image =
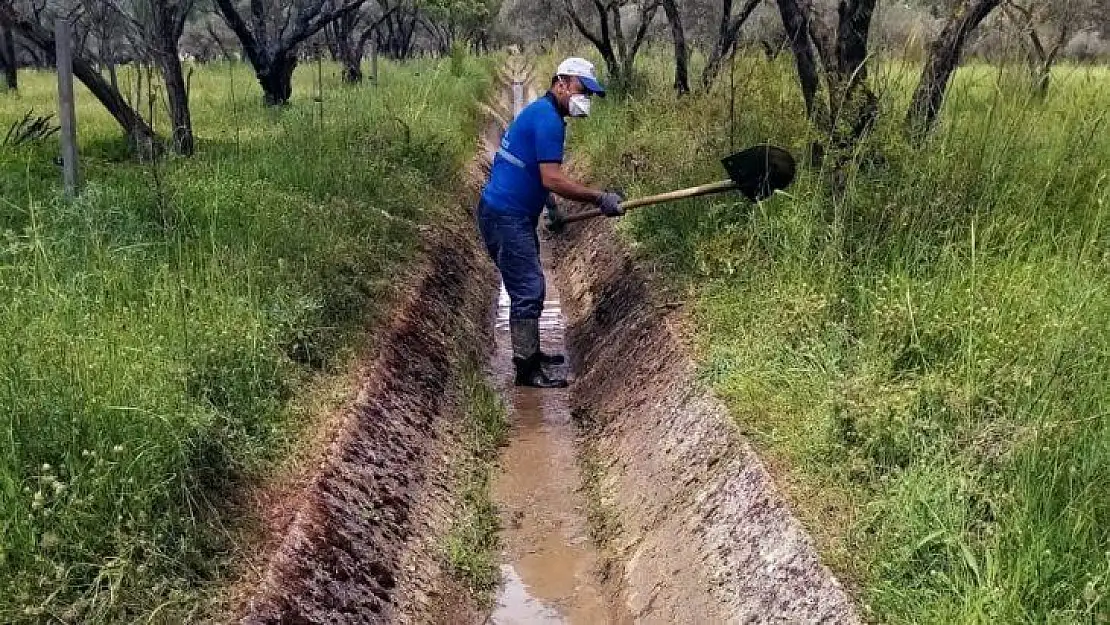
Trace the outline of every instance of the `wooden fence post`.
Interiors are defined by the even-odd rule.
[[[58,80],[58,98],[63,170],[63,184],[65,196],[69,199],[76,197],[78,182],[78,164],[72,60],[72,28],[67,20],[59,19],[55,23],[56,57]]]

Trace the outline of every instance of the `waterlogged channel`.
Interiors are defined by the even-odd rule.
[[[498,303],[497,340],[494,367],[511,413],[512,428],[509,445],[502,451],[500,470],[492,490],[501,515],[503,548],[501,567],[503,581],[493,612],[487,622],[497,625],[596,624],[627,622],[608,601],[598,578],[598,558],[589,537],[576,448],[576,427],[571,421],[567,389],[542,390],[512,387],[512,366],[508,324],[509,302],[503,289]],[[541,327],[543,350],[548,353],[563,353],[564,323],[556,288],[549,283]]]

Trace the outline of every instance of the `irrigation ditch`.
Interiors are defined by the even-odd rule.
[[[545,351],[565,347],[571,362],[571,388],[559,392],[512,388],[507,331],[493,268],[485,257],[473,225],[473,202],[463,204],[454,218],[428,235],[417,270],[373,361],[367,365],[356,398],[343,409],[340,426],[294,505],[274,549],[238,615],[242,623],[771,623],[859,623],[852,600],[825,566],[751,446],[742,439],[723,405],[697,380],[696,368],[682,339],[683,313],[656,305],[650,281],[635,264],[607,221],[575,225],[544,243],[544,257],[551,285],[544,329]],[[468,368],[483,367],[510,413],[509,443],[502,449],[490,491],[500,513],[502,587],[495,597],[475,597],[445,564],[441,546],[459,508],[457,467],[466,452],[462,387]],[[527,62],[514,56],[502,72],[470,179],[474,198],[501,130],[513,114],[513,100],[536,96]]]

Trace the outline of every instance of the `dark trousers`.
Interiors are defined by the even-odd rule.
[[[545,281],[540,260],[537,230],[539,217],[499,214],[481,201],[478,208],[478,225],[487,250],[499,270],[511,303],[510,319],[538,319],[542,312],[545,295]]]

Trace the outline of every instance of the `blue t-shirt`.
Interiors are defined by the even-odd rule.
[[[565,123],[556,106],[552,95],[548,93],[522,110],[502,138],[501,147],[494,159],[489,180],[482,194],[482,200],[497,213],[537,216],[542,212],[548,193],[543,185],[539,167],[540,163],[562,163],[564,154]]]

